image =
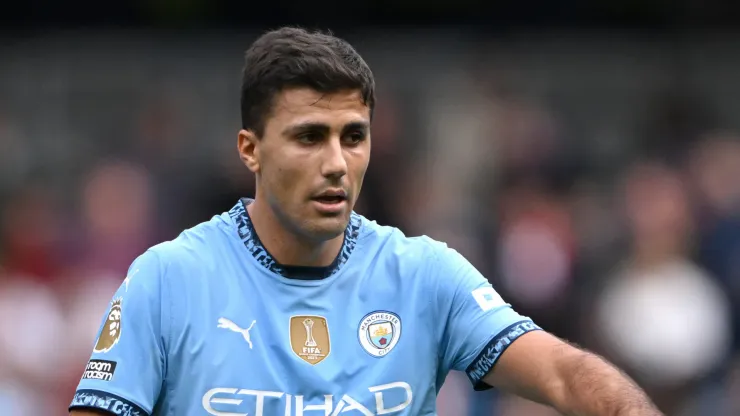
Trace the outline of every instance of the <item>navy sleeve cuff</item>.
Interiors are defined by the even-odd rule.
[[[69,409],[70,411],[74,409],[92,409],[104,411],[116,416],[150,416],[150,414],[139,406],[124,398],[107,392],[96,390],[84,389],[86,390],[78,390],[75,394]]]
[[[491,370],[505,350],[518,338],[526,333],[542,329],[529,320],[524,320],[511,325],[492,338],[478,355],[466,369],[466,373],[473,386],[475,391],[482,391],[492,388],[482,380]]]

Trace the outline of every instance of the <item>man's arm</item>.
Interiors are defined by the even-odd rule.
[[[494,367],[483,379],[486,384],[497,387],[528,399],[552,406],[565,415],[582,416],[659,416],[663,415],[640,388],[629,378],[602,358],[574,347],[543,331],[534,331],[523,335],[510,345],[503,353]]]
[[[165,370],[166,351],[164,342],[168,339],[169,307],[166,290],[162,290],[163,274],[160,270],[160,262],[155,252],[148,251],[136,259],[129,269],[127,277],[113,296],[109,307],[102,319],[100,330],[88,363],[81,371],[81,379],[69,407],[69,412],[87,415],[117,415],[148,416],[159,398]]]
[[[73,410],[70,412],[70,416],[99,416],[109,414],[101,411],[80,410]]]
[[[435,306],[438,314],[435,322],[442,321],[439,344],[441,359],[440,371],[444,374],[450,369],[465,371],[476,391],[494,386],[554,407],[562,413],[572,416],[663,416],[635,383],[601,358],[573,347],[542,330],[530,319],[517,313],[495,290],[489,282],[460,254],[446,247],[435,246],[433,261],[428,262],[427,274],[435,288]]]

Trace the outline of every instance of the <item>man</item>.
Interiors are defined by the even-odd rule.
[[[637,386],[601,359],[558,340],[512,310],[481,275],[457,252],[428,238],[408,238],[396,229],[381,226],[353,213],[370,156],[370,122],[375,101],[373,74],[351,45],[333,36],[285,27],[262,36],[247,50],[241,95],[243,129],[238,133],[238,151],[246,167],[257,175],[255,200],[241,200],[229,211],[182,233],[174,240],[153,247],[133,262],[105,317],[98,340],[70,408],[73,415],[206,415],[434,415],[437,394],[450,370],[464,370],[477,391],[495,386],[550,405],[566,414],[604,416],[651,416],[660,414]]]

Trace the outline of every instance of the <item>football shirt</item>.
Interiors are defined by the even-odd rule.
[[[91,356],[70,408],[96,408],[117,415],[229,415],[432,415],[436,414],[436,397],[450,369],[465,371],[476,389],[488,388],[480,379],[492,368],[505,348],[522,334],[539,329],[531,320],[516,313],[469,262],[454,250],[427,237],[407,237],[397,229],[379,225],[353,212],[346,231],[344,245],[332,266],[325,268],[291,267],[279,264],[261,244],[245,208],[251,201],[244,198],[229,211],[182,233],[176,239],[154,246],[134,261],[105,316]]]

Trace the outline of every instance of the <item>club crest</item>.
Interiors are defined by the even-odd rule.
[[[397,344],[401,335],[401,320],[395,313],[384,311],[375,311],[365,316],[361,321],[358,330],[358,335],[360,343],[367,353],[375,357],[382,357],[389,353]]]

